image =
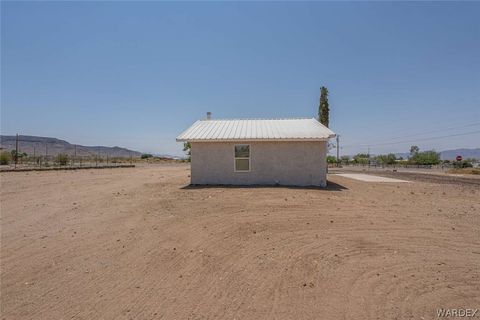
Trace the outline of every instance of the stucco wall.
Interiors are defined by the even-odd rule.
[[[191,184],[220,184],[243,185],[253,184],[266,185],[272,184],[306,186],[326,186],[326,142],[245,142],[240,144],[249,144],[251,160],[249,172],[234,172],[234,145],[241,143],[220,142],[198,143],[191,143]]]

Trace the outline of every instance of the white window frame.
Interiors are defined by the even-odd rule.
[[[238,173],[246,172],[250,172],[251,170],[251,160],[252,152],[251,145],[249,144],[234,144],[233,149],[234,159],[234,172],[240,172]],[[236,146],[248,146],[249,148],[249,156],[248,158],[244,157],[237,157],[235,156],[235,152]],[[236,160],[239,159],[244,159],[242,160],[248,159],[249,162],[248,167],[250,169],[246,170],[237,170],[236,167]]]

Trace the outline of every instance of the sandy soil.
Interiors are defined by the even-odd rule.
[[[329,189],[275,188],[187,188],[189,167],[177,165],[134,168],[74,171],[1,173],[1,315],[5,319],[436,319],[436,308],[480,308],[480,189],[478,185],[423,182],[397,184],[368,183],[331,175]]]

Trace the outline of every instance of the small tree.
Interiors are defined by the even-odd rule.
[[[11,150],[11,158],[15,163],[18,162],[19,157],[20,157],[19,153],[15,150]]]
[[[341,163],[346,164],[348,165],[350,161],[350,157],[346,155],[345,156],[341,156]]]
[[[11,150],[10,155],[11,153],[10,157],[12,160],[18,162],[19,159],[22,159],[27,157],[28,156],[27,153],[23,152],[21,153],[16,150]]]
[[[333,164],[337,163],[337,160],[335,156],[328,155],[327,158],[327,163],[332,164]]]
[[[5,152],[1,152],[0,157],[0,165],[6,165],[10,164],[11,158],[11,153],[4,151]]]
[[[414,145],[410,147],[410,156],[413,156],[419,152],[419,147],[415,145]]]
[[[151,158],[154,156],[151,154],[142,154],[141,157],[141,159],[146,159]]]
[[[326,87],[322,86],[320,89],[320,99],[318,112],[318,116],[319,122],[326,126],[327,128],[329,125],[329,109],[328,94],[328,90]]]
[[[358,164],[368,164],[369,162],[370,155],[369,154],[365,154],[359,153],[352,158],[354,158],[354,162]]]
[[[432,150],[431,151],[419,152],[415,153],[409,160],[413,163],[419,165],[435,165],[440,163],[440,154]]]
[[[183,149],[184,153],[185,151],[187,155],[187,159],[190,163],[191,159],[191,144],[188,142],[184,142]]]
[[[60,165],[63,166],[68,164],[69,158],[67,154],[61,153],[59,154],[58,154],[56,158],[56,162]]]
[[[396,163],[396,159],[395,154],[391,153],[386,155],[381,155],[377,156],[377,159],[380,163],[385,164],[394,164]]]

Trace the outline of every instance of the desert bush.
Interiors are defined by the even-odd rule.
[[[365,154],[359,153],[353,157],[354,161],[354,163],[359,164],[368,164],[370,159],[370,155],[369,154]]]
[[[190,162],[191,160],[191,144],[188,142],[184,142],[183,151],[186,152],[187,157],[187,161]]]
[[[473,164],[467,160],[461,160],[463,161],[458,161],[453,163],[454,168],[472,168],[473,166]]]
[[[328,155],[327,158],[327,163],[332,164],[333,164],[337,163],[337,160],[335,156]]]
[[[412,155],[409,160],[410,163],[420,165],[435,165],[440,163],[440,154],[432,150],[430,151],[418,152]]]
[[[340,161],[343,165],[344,164],[348,165],[350,162],[350,157],[348,156],[341,156]]]
[[[56,160],[56,161],[58,164],[63,166],[68,164],[69,158],[67,154],[66,154],[61,153],[57,155]]]
[[[381,155],[377,156],[375,159],[379,162],[385,165],[385,164],[389,165],[397,163],[396,162],[396,158],[395,154],[389,153],[391,154]]]
[[[3,151],[5,152],[1,152],[0,157],[0,164],[3,165],[8,165],[10,163],[11,159],[11,154],[9,152]]]
[[[154,156],[151,154],[142,154],[141,157],[141,159],[146,159],[151,158]]]

